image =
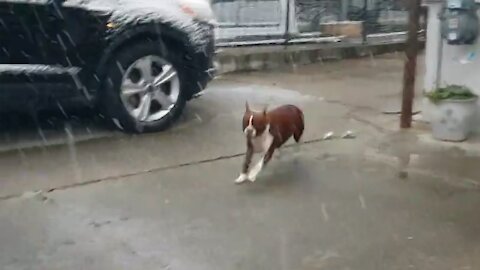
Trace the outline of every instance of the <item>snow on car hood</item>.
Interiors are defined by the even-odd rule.
[[[199,25],[195,20],[203,20],[208,23],[214,24],[214,17],[208,0],[66,0],[62,5],[68,7],[80,7],[91,10],[98,11],[103,11],[111,15],[111,21],[117,24],[119,31],[126,26],[149,22],[167,22],[184,31],[188,34],[193,44],[200,45],[204,45],[208,43],[210,36],[209,30]],[[4,2],[21,3],[44,4],[52,0],[3,0]],[[181,5],[187,5],[189,9],[195,13],[193,15],[183,9]]]
[[[209,16],[213,18],[213,14],[208,14],[209,4],[204,0],[66,0],[63,6],[81,6],[89,10],[104,11],[111,14],[111,21],[118,25],[120,29],[124,26],[144,23],[149,22],[167,22],[178,28],[183,30],[187,33],[194,44],[201,45],[208,43],[209,34],[205,27],[201,27],[195,20],[203,18],[197,18],[183,11],[181,5],[187,2],[192,8],[196,8],[202,17]]]

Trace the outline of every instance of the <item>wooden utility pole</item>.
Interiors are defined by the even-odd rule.
[[[417,64],[418,47],[418,38],[419,24],[421,5],[421,0],[409,0],[409,13],[408,38],[405,50],[406,58],[404,68],[403,91],[402,100],[401,123],[401,128],[411,128],[414,96]]]

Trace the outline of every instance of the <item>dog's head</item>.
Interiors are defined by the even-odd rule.
[[[243,124],[242,124],[244,132],[247,137],[254,137],[264,133],[263,132],[268,128],[269,122],[267,111],[267,108],[264,108],[261,112],[252,111],[249,105],[246,101],[245,108],[245,112],[243,118]]]

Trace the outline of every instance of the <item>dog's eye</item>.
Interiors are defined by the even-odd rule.
[[[265,123],[260,119],[255,119],[252,124],[256,130],[263,130],[264,126],[265,128]]]

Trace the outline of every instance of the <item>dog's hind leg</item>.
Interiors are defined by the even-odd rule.
[[[294,139],[297,143],[300,143],[304,132],[304,130],[303,115],[295,124],[293,131],[293,135]]]
[[[296,156],[300,151],[300,147],[302,140],[302,136],[304,131],[304,127],[303,122],[300,122],[295,128],[293,134],[294,139],[296,143],[293,147],[294,149],[293,151]]]
[[[301,129],[296,129],[293,135],[294,139],[295,139],[296,143],[301,143],[301,141],[303,133],[303,128]]]
[[[299,143],[300,143],[302,136],[303,135],[305,126],[304,121],[304,115],[302,111],[298,109],[297,108],[298,112],[296,113],[298,113],[296,121],[294,123],[293,132],[293,136],[296,142]]]

